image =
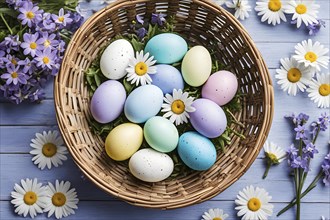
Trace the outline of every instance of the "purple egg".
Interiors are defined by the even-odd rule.
[[[234,97],[237,91],[238,87],[238,82],[236,76],[232,73],[231,72],[222,70],[212,74],[204,85],[202,89],[202,97],[213,101],[219,105],[222,106],[230,102]]]
[[[197,110],[189,114],[190,118],[191,125],[192,123],[193,128],[201,134],[209,138],[214,138],[218,137],[225,131],[227,124],[227,119],[225,114],[221,107],[212,101],[207,99],[202,98],[194,101],[192,106]]]
[[[104,123],[108,123],[116,119],[123,111],[124,105],[126,98],[126,92],[124,86],[119,82],[115,80],[108,80],[100,85],[96,90],[92,98],[90,107],[92,115],[97,122]]]

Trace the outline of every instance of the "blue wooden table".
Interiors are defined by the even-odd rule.
[[[159,220],[171,219],[194,220],[201,219],[201,215],[210,208],[220,208],[229,214],[229,219],[237,219],[234,201],[238,192],[250,184],[264,188],[273,196],[272,201],[275,214],[293,198],[294,185],[286,162],[272,168],[266,180],[261,178],[265,168],[262,151],[246,174],[221,194],[210,200],[200,204],[175,210],[163,211],[132,206],[105,193],[84,177],[70,157],[61,167],[48,170],[41,171],[31,162],[32,156],[28,153],[31,149],[29,145],[36,132],[57,129],[54,107],[52,81],[47,88],[46,94],[47,98],[40,104],[28,104],[14,105],[1,100],[0,107],[1,122],[0,131],[0,175],[0,220],[23,218],[15,215],[10,195],[15,183],[19,183],[22,178],[35,178],[44,183],[53,182],[57,179],[70,181],[77,191],[80,200],[76,214],[68,217],[67,219],[134,219],[138,220],[155,219]],[[294,47],[297,43],[310,37],[304,29],[298,30],[287,22],[275,27],[261,23],[255,11],[251,11],[249,19],[242,22],[252,37],[263,56],[267,64],[274,83],[275,97],[275,104],[274,119],[268,140],[272,141],[283,147],[290,146],[292,139],[291,128],[283,116],[292,112],[304,112],[310,115],[311,119],[315,119],[322,113],[330,109],[320,109],[308,98],[306,93],[292,97],[281,91],[274,78],[275,69],[279,67],[280,58],[289,57],[294,51]],[[330,218],[330,189],[320,184],[303,199],[301,219],[308,220],[321,219],[321,214]],[[306,182],[309,183],[318,171],[322,159],[329,149],[328,143],[329,139],[329,133],[322,133],[318,139],[317,146],[320,152],[312,163],[312,169]],[[320,42],[329,48],[329,0],[318,0],[317,2],[321,5],[319,17],[326,21],[327,28],[323,29],[317,36],[311,38]],[[97,10],[105,6],[101,1],[93,1],[89,3],[81,2],[83,14],[92,15],[92,9]],[[295,209],[291,209],[278,218],[274,215],[269,219],[283,219],[287,220],[294,219]],[[46,214],[41,214],[35,219],[47,219]],[[249,3],[254,6],[254,0]]]

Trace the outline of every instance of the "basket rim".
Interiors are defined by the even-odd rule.
[[[219,187],[213,187],[213,189],[206,194],[200,196],[199,195],[197,201],[195,197],[184,198],[174,204],[169,204],[167,200],[160,202],[142,200],[120,194],[99,178],[79,160],[79,156],[74,152],[74,148],[68,144],[71,138],[71,134],[67,132],[61,121],[62,106],[60,100],[59,75],[63,70],[62,64],[60,70],[54,81],[54,103],[57,123],[62,136],[74,162],[85,176],[99,188],[106,192],[131,204],[138,206],[151,208],[172,209],[184,207],[208,200],[216,196],[237,181],[248,170],[255,160],[268,136],[273,121],[274,105],[274,92],[269,72],[265,62],[248,32],[238,20],[230,13],[210,0],[193,0],[210,9],[220,12],[226,16],[232,23],[236,27],[240,34],[248,44],[248,46],[252,51],[257,64],[257,70],[264,76],[260,78],[264,86],[263,87],[264,96],[263,101],[265,108],[263,109],[264,119],[261,128],[262,133],[257,137],[256,144],[258,147],[250,159],[249,163],[244,166],[243,170],[234,174],[232,180],[220,189]],[[63,62],[67,56],[67,54],[75,45],[77,40],[79,40],[84,35],[83,31],[90,27],[91,21],[95,20],[106,11],[115,9],[127,4],[133,4],[143,3],[149,0],[117,0],[103,8],[87,19],[83,25],[78,29],[71,39],[65,52]]]

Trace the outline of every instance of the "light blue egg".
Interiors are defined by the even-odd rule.
[[[157,62],[159,64],[172,64],[178,62],[183,58],[186,53],[188,49],[188,46],[186,42],[181,36],[171,33],[165,33],[154,36],[147,43],[145,48],[145,52],[149,52],[154,58]]]
[[[189,167],[194,170],[201,171],[209,169],[216,161],[216,151],[215,147],[211,141],[207,138],[203,136],[196,132],[191,131],[184,133],[180,136],[179,141],[178,148],[178,153],[183,162]]]
[[[154,85],[144,85],[146,86],[141,86],[132,91],[128,97],[125,103],[124,110],[125,115],[129,121],[136,123],[144,123],[150,118],[158,114],[161,108],[163,101],[163,93],[161,89]]]
[[[164,94],[168,93],[172,95],[173,89],[182,90],[184,89],[184,83],[183,78],[180,72],[174,67],[170,65],[164,64],[158,64],[160,65],[156,65],[158,71],[154,74],[150,74],[150,76],[152,80],[152,84],[158,86],[163,92]]]

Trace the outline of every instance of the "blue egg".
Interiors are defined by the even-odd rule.
[[[188,46],[186,42],[181,36],[171,33],[164,33],[155,36],[150,39],[147,43],[145,47],[145,52],[149,52],[154,58],[157,62],[159,64],[172,64],[178,62],[182,60],[188,49]]]
[[[203,136],[196,132],[191,131],[184,133],[180,136],[179,141],[178,148],[178,153],[183,162],[189,167],[194,170],[201,171],[209,169],[216,161],[216,151],[215,147],[211,141],[207,138]]]
[[[136,123],[144,123],[150,118],[158,114],[160,110],[163,103],[163,93],[161,89],[154,85],[144,85],[146,86],[141,86],[133,90],[129,95],[125,103],[124,110],[125,115],[129,121]]]
[[[174,67],[170,65],[164,64],[158,64],[160,65],[156,65],[158,71],[154,74],[150,74],[150,76],[152,80],[152,84],[159,87],[163,92],[164,94],[168,93],[172,95],[173,89],[182,90],[184,89],[184,82],[181,73]]]

